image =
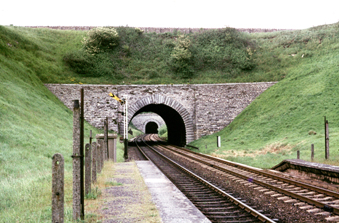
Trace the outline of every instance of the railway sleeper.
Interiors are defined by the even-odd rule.
[[[205,215],[209,216],[210,219],[233,219],[233,220],[237,219],[241,220],[241,218],[246,218],[251,217],[251,215],[249,214],[233,215],[221,215],[223,214],[216,215],[210,214],[212,215],[207,214]],[[251,219],[252,221],[253,223],[253,219]],[[244,220],[246,219],[242,219]]]
[[[192,202],[192,203],[201,208],[206,208],[219,207],[225,204],[226,203],[221,204],[219,203],[203,202]],[[238,207],[233,207],[236,208]]]
[[[241,212],[240,210],[236,210],[231,212],[221,211],[215,211],[211,212],[211,211],[206,212],[202,211],[203,214],[206,215],[233,215],[237,213],[241,213]]]
[[[206,199],[208,198],[204,198],[190,197],[192,198],[194,202],[213,202],[213,201],[221,203],[223,200],[217,200],[214,198],[210,198]]]
[[[181,190],[186,192],[197,193],[195,192],[200,193],[200,192],[203,193],[208,193],[211,191],[207,190],[193,189],[180,188],[183,189]]]
[[[213,210],[214,211],[228,211],[236,209],[239,209],[239,207],[237,207],[232,204],[229,204],[233,206],[225,207],[220,207],[206,208],[202,208],[202,210],[206,212],[209,211]]]

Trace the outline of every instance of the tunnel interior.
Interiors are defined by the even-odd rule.
[[[184,146],[186,143],[186,130],[185,125],[183,119],[177,111],[170,107],[166,105],[162,104],[149,104],[137,111],[131,119],[132,120],[134,116],[135,116],[143,112],[152,112],[158,114],[163,119],[167,126],[168,136],[168,143],[171,144],[180,146]]]
[[[148,122],[146,125],[145,132],[147,134],[157,134],[158,132],[158,127],[157,123],[150,121],[152,122]]]

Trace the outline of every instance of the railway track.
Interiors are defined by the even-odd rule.
[[[205,216],[213,222],[273,222],[277,222],[278,220],[273,220],[266,215],[254,209],[225,191],[200,177],[159,152],[151,146],[145,143],[145,145],[140,138],[136,140],[136,146],[140,149],[141,153],[155,164],[192,202]],[[149,141],[153,136],[148,136]]]
[[[196,153],[187,149],[170,145],[156,145],[155,148],[160,151],[166,154],[169,152],[176,154],[176,156],[180,156],[190,162],[189,160],[193,160],[208,167],[227,174],[228,178],[234,181],[241,182],[245,185],[255,189],[266,195],[270,195],[273,199],[277,199],[290,204],[316,216],[323,216],[328,221],[334,221],[339,222],[339,193],[319,187],[304,183],[289,179],[278,174],[247,166],[213,157],[203,154]],[[157,136],[149,136],[149,140],[157,140]]]

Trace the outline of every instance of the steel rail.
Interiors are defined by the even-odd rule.
[[[275,186],[265,182],[251,178],[243,174],[235,172],[231,170],[219,166],[213,165],[212,167],[221,171],[238,177],[242,179],[247,180],[250,182],[254,183],[284,194],[289,196],[300,200],[316,206],[325,210],[326,211],[332,212],[336,214],[339,214],[339,209],[328,204],[313,200],[313,199],[305,197],[296,193],[291,192],[282,188],[275,187]],[[211,166],[211,163],[202,160],[191,156],[190,158],[206,165]],[[168,148],[167,147],[158,145],[159,147],[163,147],[172,151],[178,153],[182,155],[187,155],[187,154]],[[314,189],[312,185],[307,185],[311,187],[310,191]],[[313,191],[318,191],[319,187],[315,187],[317,190]],[[202,155],[204,154],[201,154],[196,153],[194,154]],[[327,192],[328,190],[322,189]],[[181,149],[186,151],[186,149]],[[275,176],[276,178],[276,175],[272,175]],[[285,179],[287,178],[282,178]],[[303,184],[302,182],[301,185]]]
[[[280,176],[260,170],[254,168],[239,164],[233,163],[233,162],[214,157],[205,154],[197,153],[193,151],[183,148],[176,146],[172,146],[171,144],[171,146],[181,150],[183,150],[196,155],[218,162],[241,169],[257,174],[262,175],[266,177],[272,178],[276,180],[282,181],[290,184],[308,189],[324,194],[338,198],[339,198],[339,193],[329,190],[320,187],[305,183],[297,181]]]
[[[246,211],[256,218],[263,222],[267,222],[274,223],[276,222],[267,217],[249,206],[237,199],[231,195],[225,192],[216,186],[207,181],[189,170],[170,158],[163,154],[158,151],[144,141],[144,142],[147,146],[149,148],[163,158],[176,166],[191,176],[210,188],[214,191],[218,193],[222,196],[227,198],[233,203]],[[139,146],[136,141],[136,143],[137,147],[141,150],[142,150]],[[146,154],[144,155],[148,158]],[[144,154],[143,150],[142,153]]]

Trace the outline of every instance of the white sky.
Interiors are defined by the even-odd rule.
[[[68,0],[49,1],[45,0],[2,0],[0,7],[0,25],[31,26],[37,25],[44,26],[127,26],[134,27],[162,27],[221,28],[227,26],[237,28],[267,28],[290,29],[302,29],[319,25],[335,23],[339,21],[339,0],[226,0],[135,0],[94,0],[90,1]]]

